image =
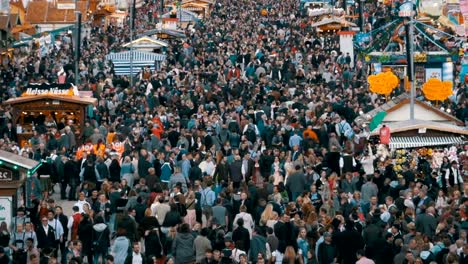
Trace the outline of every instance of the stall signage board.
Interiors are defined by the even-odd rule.
[[[8,196],[0,196],[0,222],[5,222],[8,226],[11,222],[12,216],[12,198]]]
[[[12,171],[4,169],[5,168],[0,168],[0,181],[9,181],[13,180],[13,175]]]
[[[26,91],[22,94],[22,96],[26,96],[47,95],[70,96],[77,96],[79,95],[77,89],[73,84],[67,83],[63,84],[59,84],[53,83],[54,84],[45,83],[39,84],[31,83],[26,87]]]
[[[408,1],[404,3],[400,6],[399,13],[399,17],[410,17],[414,15],[415,14],[414,10],[414,6],[413,2]]]

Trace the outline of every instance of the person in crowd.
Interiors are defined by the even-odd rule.
[[[41,251],[41,254],[45,254],[46,251],[51,252],[55,251],[57,245],[56,240],[55,230],[53,228],[49,223],[49,219],[45,216],[44,215],[41,219],[41,225],[37,227],[36,231],[38,242],[38,249],[42,250]]]
[[[466,262],[466,234],[468,209],[468,148],[463,142],[430,147],[395,148],[391,126],[384,121],[386,137],[375,136],[372,130],[375,113],[406,100],[406,90],[397,86],[387,97],[369,91],[368,78],[374,71],[373,57],[358,56],[371,50],[386,53],[404,46],[405,39],[391,36],[399,27],[399,1],[357,1],[353,6],[344,1],[325,1],[326,7],[318,10],[297,0],[217,1],[203,6],[202,20],[172,25],[178,29],[154,29],[154,12],[160,8],[155,1],[144,1],[131,12],[139,19],[108,20],[104,24],[84,22],[80,61],[76,61],[70,36],[59,31],[50,33],[54,41],[40,41],[35,45],[13,47],[12,55],[2,56],[0,100],[4,103],[9,99],[20,97],[36,84],[73,86],[74,94],[86,92],[97,101],[85,111],[71,113],[60,110],[61,104],[41,115],[19,112],[7,104],[2,104],[0,115],[0,149],[40,161],[42,166],[25,180],[24,207],[19,207],[11,220],[0,225],[0,249],[7,251],[23,248],[31,237],[41,254],[31,253],[26,259],[53,263],[58,255],[66,263],[94,262],[125,263],[261,263],[447,263]],[[437,106],[446,110],[441,115],[460,125],[468,120],[463,62],[466,58],[455,32],[441,24],[432,25],[431,36],[416,35],[415,46],[423,55],[448,44],[453,66],[453,94]],[[168,37],[162,51],[164,60],[150,67],[135,68],[132,77],[122,64],[106,59],[107,54],[125,52],[131,29],[134,35]],[[313,26],[324,16],[313,13],[341,10],[347,13],[346,21],[361,25],[370,42],[354,38],[354,53],[341,46],[343,35],[319,30]],[[60,185],[60,192],[54,195],[49,179]],[[74,200],[74,206],[64,207],[63,199]],[[20,255],[0,252],[1,259]],[[39,2],[31,1],[28,10],[35,10]],[[404,82],[398,66],[391,69]],[[191,4],[183,2],[181,9]],[[364,17],[359,19],[360,7]]]
[[[172,244],[172,252],[175,259],[175,263],[189,263],[195,261],[195,257],[194,250],[195,252],[194,243],[195,239],[194,238],[190,231],[188,224],[182,224],[179,231],[176,236]]]

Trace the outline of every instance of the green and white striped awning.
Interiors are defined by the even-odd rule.
[[[463,144],[465,141],[463,137],[450,136],[446,137],[420,137],[417,136],[413,137],[391,137],[390,142],[390,148],[393,149],[411,148],[436,146],[451,145]]]

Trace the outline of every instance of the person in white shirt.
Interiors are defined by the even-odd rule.
[[[244,205],[243,204],[240,208],[240,213],[236,215],[234,220],[233,223],[233,229],[236,229],[238,226],[237,221],[240,217],[241,218],[244,220],[244,227],[249,231],[250,237],[251,239],[252,237],[252,233],[253,229],[255,226],[255,222],[254,222],[252,217],[251,214],[247,213],[247,207]]]
[[[54,211],[50,210],[48,213],[48,223],[55,231],[55,239],[58,243],[58,241],[62,242],[63,240],[63,238],[64,230],[62,225],[55,217]]]
[[[80,192],[79,195],[79,199],[77,203],[76,202],[74,206],[77,206],[79,209],[79,213],[84,213],[84,212],[83,208],[84,204],[88,204],[89,208],[91,208],[90,204],[87,202],[85,198],[86,198],[84,192]]]
[[[145,257],[140,251],[140,245],[138,242],[134,242],[133,245],[133,250],[131,255],[128,255],[126,260],[125,263],[139,264],[143,264],[144,262]]]

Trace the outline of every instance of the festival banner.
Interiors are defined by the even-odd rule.
[[[45,95],[68,96],[79,96],[79,93],[77,89],[73,84],[69,83],[59,84],[55,83],[51,84],[47,83],[30,83],[26,88],[26,89],[21,96],[30,96]]]

